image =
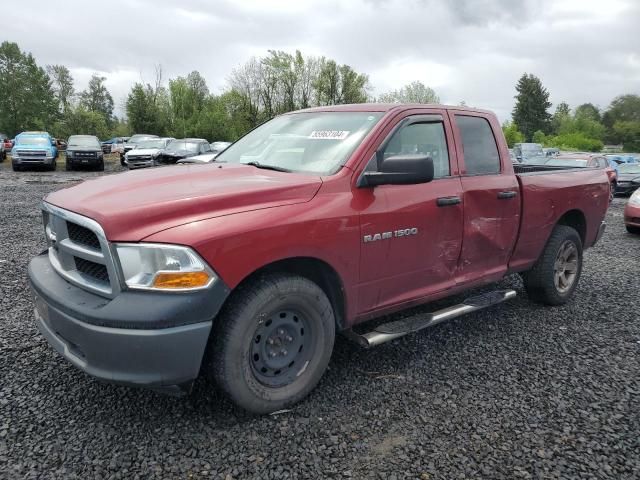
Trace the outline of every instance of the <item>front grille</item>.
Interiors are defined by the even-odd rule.
[[[98,250],[101,248],[99,240],[94,232],[87,228],[71,222],[67,221],[67,228],[69,237],[72,241]]]
[[[142,155],[134,156],[130,154],[129,155],[128,159],[131,161],[147,161],[152,159],[152,156],[150,155]]]
[[[47,151],[34,150],[18,150],[16,151],[19,157],[41,158],[46,157],[47,153]]]
[[[97,152],[95,152],[77,151],[73,153],[73,157],[75,158],[84,159],[93,159],[97,158]]]
[[[91,219],[49,204],[45,202],[43,206],[44,213],[43,217],[49,242],[49,259],[54,270],[67,281],[81,288],[112,299],[120,290],[115,264],[103,230],[99,224]]]
[[[97,280],[109,284],[109,277],[107,269],[105,265],[100,264],[87,260],[78,257],[74,257],[76,269],[80,272]]]

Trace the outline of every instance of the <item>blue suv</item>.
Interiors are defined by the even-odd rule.
[[[56,161],[58,154],[54,139],[46,132],[23,132],[15,137],[15,142],[11,152],[13,170],[18,171],[30,166],[42,166],[52,171],[56,169]]]

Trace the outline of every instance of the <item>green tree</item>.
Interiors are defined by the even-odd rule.
[[[601,122],[602,119],[600,111],[597,107],[590,103],[586,103],[576,107],[575,112],[575,117],[578,118],[591,120],[597,122]]]
[[[569,105],[565,102],[560,102],[557,106],[551,120],[551,132],[554,134],[558,134],[563,123],[569,118],[570,118],[571,112]]]
[[[613,126],[614,133],[623,145],[625,151],[630,152],[640,152],[640,121],[617,121]]]
[[[73,78],[68,68],[63,65],[47,65],[46,69],[48,74],[51,79],[54,93],[58,102],[59,110],[62,114],[66,113],[72,101],[75,91]]]
[[[109,124],[112,120],[114,103],[111,95],[105,85],[106,77],[102,77],[94,73],[91,78],[86,89],[80,94],[80,104],[87,110],[93,112],[97,112],[103,115],[107,124]]]
[[[104,116],[101,112],[87,110],[83,105],[69,107],[66,113],[60,121],[56,122],[53,128],[53,133],[56,138],[67,138],[72,135],[94,135],[101,139],[108,138],[111,132]]]
[[[545,133],[540,130],[538,130],[533,134],[532,141],[535,143],[544,144],[546,139],[546,137]]]
[[[51,127],[57,112],[56,101],[50,79],[43,68],[39,67],[30,53],[23,53],[16,43],[4,41],[0,46],[0,131],[8,135],[13,136],[22,131],[33,129],[47,129]]]
[[[519,80],[516,86],[517,95],[515,96],[516,102],[512,115],[513,121],[519,126],[527,141],[531,140],[535,131],[540,130],[547,133],[550,129],[550,125],[551,117],[547,110],[552,106],[549,100],[549,92],[543,86],[539,78],[531,74],[524,73]]]
[[[425,86],[421,81],[415,81],[406,85],[399,90],[394,90],[383,94],[376,100],[381,103],[403,103],[432,104],[440,103],[440,98],[432,88]],[[463,105],[464,101],[460,103]]]
[[[509,148],[513,148],[516,143],[520,143],[524,142],[524,135],[518,130],[518,126],[513,122],[506,122],[502,125],[502,129],[507,143]]]

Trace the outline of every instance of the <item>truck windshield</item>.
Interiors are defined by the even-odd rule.
[[[154,139],[152,140],[147,140],[141,141],[137,143],[137,148],[140,149],[159,149],[164,147],[165,145],[165,140],[159,139]]]
[[[25,145],[40,145],[47,146],[51,145],[50,139],[43,137],[27,136],[29,137],[20,137],[16,140],[16,144]]]
[[[640,164],[623,164],[618,167],[618,171],[619,173],[632,174],[640,174]]]
[[[215,161],[234,163],[255,164],[264,167],[274,167],[294,172],[328,175],[335,173],[346,161],[348,157],[383,115],[379,112],[310,112],[285,115],[277,117],[254,130],[236,142],[218,156]]]
[[[100,148],[99,141],[94,137],[75,137],[71,136],[68,141],[68,147],[78,146],[89,147],[93,147]]]

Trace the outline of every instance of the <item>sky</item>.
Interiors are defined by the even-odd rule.
[[[617,94],[640,93],[640,0],[413,0],[113,0],[105,1],[79,0],[32,0],[18,4],[15,0],[7,0],[17,6],[8,10],[20,13],[15,21],[3,22],[0,39],[17,42],[22,49],[33,53],[39,65],[64,64],[71,70],[78,91],[84,89],[93,72],[103,75],[113,96],[117,115],[124,113],[124,102],[132,85],[138,81],[154,83],[156,65],[161,65],[165,79],[200,70],[213,94],[222,91],[232,69],[272,49],[329,57],[369,76],[373,96],[417,80],[433,88],[445,104],[465,104],[494,110],[503,122],[511,116],[517,79],[525,72],[538,76],[550,93],[550,100],[555,104],[566,100],[572,107],[588,101],[604,109]]]

